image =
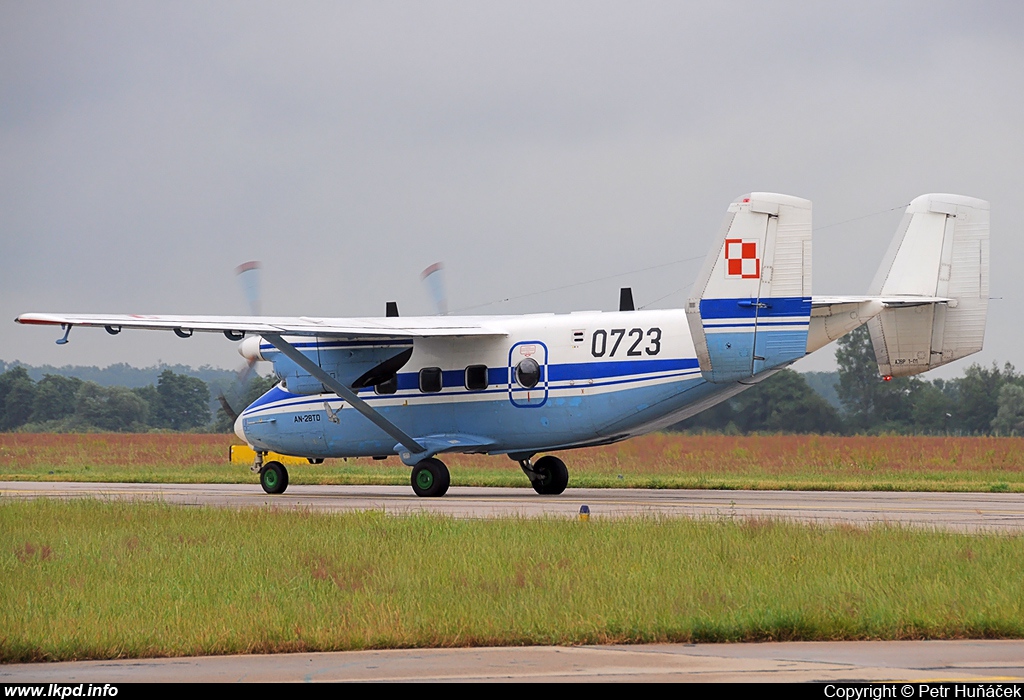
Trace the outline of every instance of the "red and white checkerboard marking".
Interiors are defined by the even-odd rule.
[[[725,256],[727,263],[726,277],[739,277],[745,279],[757,279],[760,275],[760,260],[758,256],[758,240],[726,239],[725,244]]]

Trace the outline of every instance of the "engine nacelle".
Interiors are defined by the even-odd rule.
[[[350,388],[358,389],[375,385],[388,380],[410,360],[413,350],[412,340],[395,341],[375,339],[302,338],[292,337],[287,339],[298,350],[334,378]],[[253,336],[245,339],[238,349],[245,359],[273,362],[275,376],[284,383],[288,391],[295,394],[312,395],[332,392],[328,388],[262,338]]]

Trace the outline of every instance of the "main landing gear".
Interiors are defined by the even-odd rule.
[[[540,495],[557,495],[563,493],[567,486],[569,477],[567,468],[562,460],[549,454],[533,462],[529,459],[519,460],[520,466],[529,479],[534,490]],[[450,487],[450,474],[445,464],[437,458],[428,458],[422,460],[411,469],[411,486],[418,497],[442,497]],[[258,471],[262,488],[269,494],[280,494],[285,492],[289,481],[287,469],[278,461],[262,462],[263,453],[257,452],[256,460],[253,466],[253,471]]]
[[[412,488],[418,497],[440,497],[446,493],[450,484],[450,474],[445,464],[436,458],[428,458],[422,460],[413,467],[411,477]]]
[[[521,468],[530,480],[532,486],[537,493],[543,495],[559,495],[567,488],[569,476],[567,468],[563,461],[556,457],[548,455],[539,459],[533,464],[530,459],[519,460]]]

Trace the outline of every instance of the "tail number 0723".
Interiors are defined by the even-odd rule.
[[[641,328],[626,329],[594,330],[592,337],[592,345],[591,349],[593,357],[614,357],[620,349],[620,345],[626,349],[624,355],[630,357],[635,357],[645,355],[653,356],[660,353],[662,332],[660,328],[655,327],[646,330]]]

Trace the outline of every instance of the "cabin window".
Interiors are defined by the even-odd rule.
[[[427,367],[420,370],[419,375],[419,388],[422,393],[433,393],[440,392],[442,388],[442,370],[437,367]]]
[[[531,389],[537,385],[540,380],[540,368],[535,359],[527,358],[516,364],[515,373],[517,382],[524,388]]]
[[[373,386],[375,393],[379,395],[387,395],[396,394],[398,385],[397,375],[393,375],[388,379]]]
[[[488,389],[488,369],[486,365],[471,365],[465,368],[465,387],[470,390],[477,391]]]

